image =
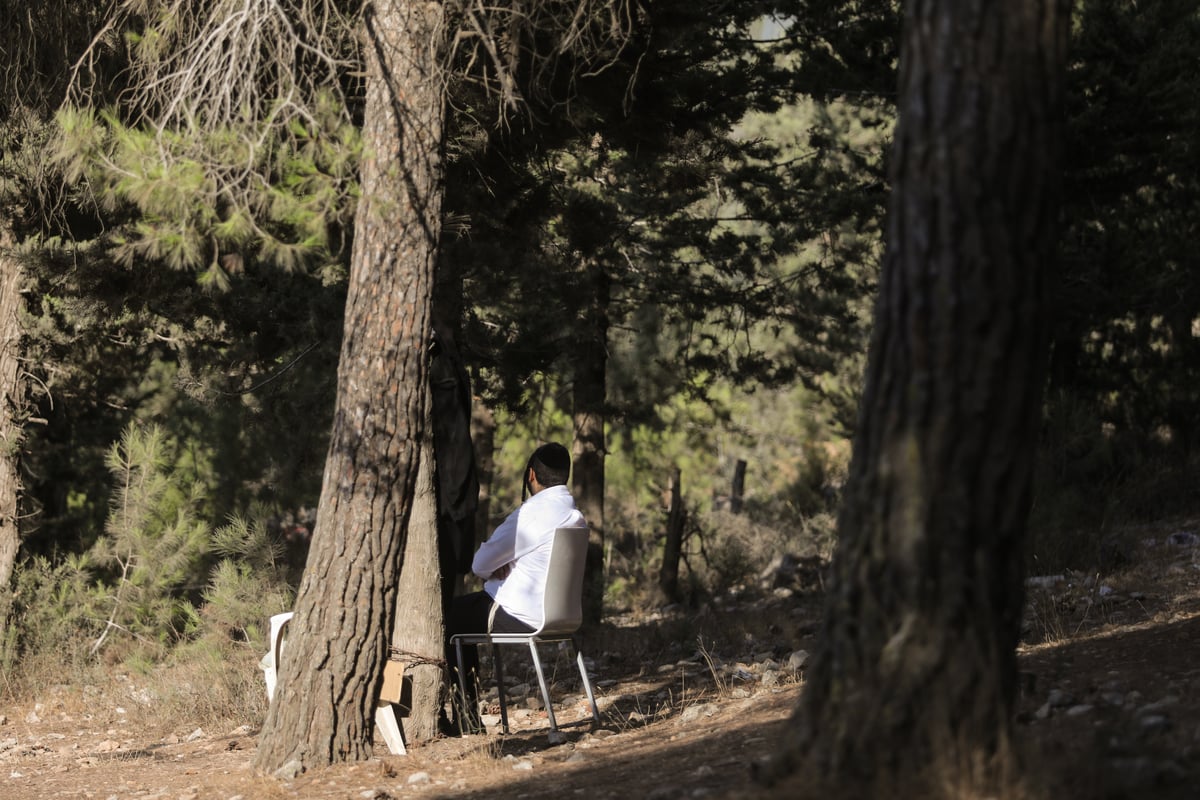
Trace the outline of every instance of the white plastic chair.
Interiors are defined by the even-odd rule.
[[[573,637],[582,622],[582,592],[588,542],[588,527],[557,528],[551,547],[546,588],[543,604],[544,622],[538,630],[526,633],[465,633],[452,636],[458,665],[459,691],[466,697],[466,681],[463,663],[463,645],[491,644],[493,648],[494,675],[498,689],[503,733],[510,733],[504,690],[502,665],[499,645],[524,645],[529,648],[551,729],[550,737],[553,742],[560,736],[538,649],[539,644],[570,642],[576,651],[576,662],[591,708],[593,721],[599,723],[600,717],[582,653]]]
[[[260,661],[260,667],[263,671],[269,700],[273,700],[277,679],[277,670],[284,643],[284,631],[294,615],[293,611],[274,615],[270,618],[269,643],[268,653]],[[379,728],[390,752],[397,755],[407,755],[402,732],[391,702],[380,698],[377,703],[375,714],[375,723]]]

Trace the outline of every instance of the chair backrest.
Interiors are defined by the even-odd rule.
[[[537,634],[541,636],[562,635],[574,633],[582,623],[582,594],[589,535],[588,527],[565,527],[556,529],[552,545],[543,605],[544,622]]]

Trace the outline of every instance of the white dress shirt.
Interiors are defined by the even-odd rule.
[[[529,498],[506,518],[480,547],[473,558],[472,571],[485,581],[484,590],[510,615],[538,629],[543,623],[543,602],[547,579],[551,546],[555,530],[560,527],[580,527],[586,524],[567,488],[559,485],[545,488]],[[494,572],[506,565],[512,566],[509,573],[504,579],[489,579]]]

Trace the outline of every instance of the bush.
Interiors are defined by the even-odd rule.
[[[108,456],[115,487],[106,529],[91,550],[56,563],[44,557],[29,559],[15,568],[15,597],[0,656],[10,691],[37,694],[48,680],[61,681],[64,674],[81,684],[124,692],[106,666],[117,663],[147,678],[158,705],[176,703],[182,711],[211,705],[211,715],[258,713],[266,703],[256,663],[266,648],[266,623],[270,615],[291,607],[293,597],[280,544],[263,522],[237,519],[214,533],[197,515],[201,499],[187,473],[169,469],[175,444],[155,428],[141,430],[131,426]],[[220,558],[201,591],[196,588],[213,556]]]

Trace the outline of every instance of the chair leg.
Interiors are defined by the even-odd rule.
[[[407,751],[404,742],[402,731],[397,720],[391,703],[380,699],[375,712],[375,721],[381,732],[390,752],[396,755],[406,755]]]
[[[466,682],[465,669],[463,659],[462,642],[456,639],[454,642],[456,652],[458,679],[460,693],[459,700],[460,706],[456,717],[459,721],[459,733],[465,733],[462,729],[462,721],[463,717],[466,713],[466,706],[468,701],[468,697],[466,689]]]
[[[493,659],[494,671],[497,688],[500,707],[502,730],[506,736],[510,733],[505,693],[504,682],[503,668],[500,650],[498,645],[493,644]]]
[[[529,645],[532,659],[545,705],[552,735],[557,733],[557,725],[554,713],[549,690],[545,679],[540,657],[535,643],[531,638]]]
[[[600,718],[592,687],[587,672],[582,652],[576,645],[576,661],[589,703],[591,708],[593,718],[596,723],[600,723]]]
[[[262,661],[271,661],[270,666],[262,665],[268,696],[268,701],[272,700],[275,690],[286,628],[293,616],[293,612],[287,612],[275,615],[270,618],[269,653]]]

